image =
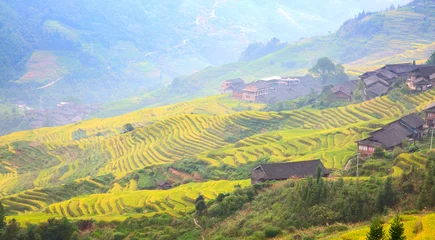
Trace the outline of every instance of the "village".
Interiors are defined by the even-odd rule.
[[[339,100],[352,101],[354,92],[358,86],[358,82],[363,83],[364,89],[365,100],[367,100],[384,95],[390,90],[399,85],[405,83],[411,91],[420,92],[433,87],[435,79],[435,66],[419,65],[412,63],[403,63],[401,64],[390,64],[378,69],[360,75],[357,80],[351,80],[347,82],[333,86],[329,91]],[[321,88],[318,80],[314,79],[311,75],[307,74],[306,76],[267,77],[247,84],[243,79],[238,78],[225,81],[221,84],[221,94],[231,94],[234,99],[250,102],[264,103],[269,104],[294,99],[308,94],[311,89],[317,89]]]
[[[435,66],[417,65],[410,63],[387,65],[374,71],[364,73],[356,80],[333,86],[329,91],[338,99],[345,101],[352,101],[354,92],[358,85],[358,80],[363,84],[366,101],[386,94],[396,86],[403,84],[412,92],[423,92],[433,87],[435,82]],[[377,151],[390,151],[420,141],[434,128],[435,118],[435,101],[424,108],[422,113],[411,113],[387,124],[381,128],[370,133],[368,137],[357,141],[356,158],[367,159]],[[267,99],[283,99],[287,100],[296,98],[291,93],[291,89],[301,85],[304,78],[292,77],[264,79],[246,85],[242,79],[236,79],[225,81],[221,86],[222,93],[232,93],[234,99],[252,102],[270,103]],[[259,183],[272,180],[283,180],[313,176],[321,169],[321,176],[328,177],[330,172],[318,159],[309,161],[280,163],[262,164],[251,170],[251,184]],[[279,98],[275,97],[277,91],[282,93]]]

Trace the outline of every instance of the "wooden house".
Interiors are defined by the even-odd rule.
[[[340,84],[333,87],[331,89],[332,94],[339,100],[342,100],[351,101],[353,96],[353,92],[357,86],[358,80],[354,80],[346,83]]]
[[[236,89],[243,89],[245,86],[244,80],[238,78],[236,79],[232,79],[224,81],[221,85],[221,92],[222,94],[226,93],[230,93],[234,91]]]
[[[424,110],[426,117],[425,116],[426,126],[429,127],[434,127],[435,119],[435,102],[429,104]]]
[[[367,72],[361,75],[360,78],[364,83],[366,89],[365,92],[368,99],[374,98],[382,95],[386,94],[391,86],[396,83],[401,79],[405,80],[410,76],[411,72],[415,70],[418,66],[414,65],[410,63],[403,63],[401,64],[394,64],[386,65],[383,67],[374,71]]]
[[[376,131],[372,132],[370,137],[364,139],[357,142],[358,146],[358,151],[361,155],[365,156],[373,154],[377,147],[381,148],[385,150],[391,150],[397,147],[401,147],[404,141],[414,141],[420,138],[424,127],[425,122],[422,118],[415,114],[410,114],[400,119],[388,124],[382,128]]]
[[[320,160],[311,160],[309,161],[292,162],[280,163],[262,164],[254,168],[251,172],[251,184],[261,183],[266,181],[277,180],[286,180],[292,178],[302,178],[310,176],[315,176],[318,167],[322,168],[322,176],[326,178],[329,174],[329,170],[325,168]]]
[[[263,81],[262,80],[246,85],[246,86],[243,90],[242,99],[249,102],[256,102],[258,98],[268,94],[269,90],[269,86],[266,81]]]
[[[432,87],[433,85],[434,76],[435,72],[435,66],[419,66],[419,67],[412,71],[407,82],[407,84],[410,90],[419,91],[424,91]]]

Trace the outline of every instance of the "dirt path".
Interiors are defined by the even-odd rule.
[[[199,225],[196,219],[197,218],[194,218],[194,222],[195,226],[196,226],[201,229],[202,233],[202,240],[205,240],[204,234],[204,230],[203,227]]]

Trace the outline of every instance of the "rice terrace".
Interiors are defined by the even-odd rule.
[[[347,1],[223,1],[219,0],[141,1],[58,1],[0,0],[0,173],[0,240],[119,240],[123,239],[188,240],[194,239],[229,240],[266,240],[363,239],[374,240],[435,239],[435,160],[434,139],[435,117],[435,0]]]

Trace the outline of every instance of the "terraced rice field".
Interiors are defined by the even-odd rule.
[[[147,211],[154,212],[168,211],[175,215],[179,212],[191,207],[185,197],[184,208],[171,201],[162,202],[168,192],[135,191],[136,187],[132,182],[127,190],[123,189],[105,194],[99,194],[76,198],[70,194],[65,194],[66,198],[57,198],[39,189],[54,186],[80,179],[95,187],[99,185],[88,178],[110,173],[119,178],[132,171],[146,167],[174,162],[186,157],[196,157],[210,163],[214,166],[229,165],[235,166],[255,161],[264,156],[270,157],[272,161],[300,161],[312,159],[321,159],[328,168],[343,169],[347,160],[355,154],[357,140],[367,137],[370,132],[384,124],[412,111],[420,110],[435,100],[435,89],[421,94],[407,96],[393,102],[386,96],[378,98],[359,104],[354,104],[343,107],[320,110],[307,108],[277,113],[273,112],[249,111],[228,114],[220,110],[223,114],[208,113],[204,114],[186,113],[198,110],[198,106],[205,106],[207,99],[152,109],[146,109],[114,118],[104,119],[95,119],[67,126],[40,129],[15,133],[0,138],[1,157],[0,166],[10,172],[0,174],[0,194],[7,208],[17,214],[35,213],[49,215],[63,215],[73,217],[118,214],[124,209],[137,208],[141,206],[135,195],[142,196],[148,204]],[[397,159],[394,168],[394,174],[399,175],[410,168],[414,164],[418,167],[424,166],[425,156],[414,154],[402,154]],[[240,132],[250,132],[246,137],[235,142],[227,139],[228,135]],[[134,131],[123,134],[118,133],[124,123],[133,123],[136,127]],[[72,140],[72,133],[80,129],[85,130],[87,138]],[[192,187],[182,190],[191,198],[199,193]],[[212,198],[211,190],[202,190],[203,194]],[[220,97],[214,97],[217,104]],[[234,103],[224,103],[229,107]]]
[[[272,161],[287,161],[292,160],[297,161],[315,159],[322,159],[326,167],[339,169],[343,168],[349,158],[355,155],[355,141],[360,139],[366,134],[374,128],[365,127],[353,127],[329,130],[320,130],[296,131],[294,134],[287,131],[280,131],[273,133],[267,133],[253,136],[242,140],[233,147],[214,150],[201,155],[200,159],[213,163],[217,162],[235,166],[248,162],[254,161],[261,157],[270,157]]]
[[[435,214],[428,214],[423,216],[419,215],[402,215],[401,217],[404,224],[405,230],[404,235],[405,233],[406,239],[410,240],[435,239]],[[345,233],[342,233],[337,236],[331,237],[326,239],[335,240],[340,240],[338,239],[347,240],[365,240],[367,234],[369,230],[368,226],[352,230]],[[384,225],[384,229],[388,234],[389,223],[385,223]],[[420,224],[422,225],[421,231],[416,230]]]
[[[219,193],[226,193],[231,192],[238,187],[244,187],[250,185],[250,180],[243,180],[241,181],[213,181],[201,183],[190,183],[168,190],[152,190],[130,191],[111,193],[86,195],[86,196],[75,197],[68,200],[51,204],[47,204],[47,194],[37,191],[29,191],[24,194],[26,198],[32,200],[23,201],[24,197],[19,202],[29,208],[34,213],[29,213],[25,211],[14,217],[18,219],[31,219],[34,217],[39,219],[43,215],[45,218],[63,216],[71,218],[90,217],[94,216],[105,217],[118,217],[116,216],[132,213],[139,213],[143,214],[150,213],[159,213],[164,212],[176,216],[194,209],[194,204],[196,199],[199,195],[203,195],[207,199],[215,199]]]

